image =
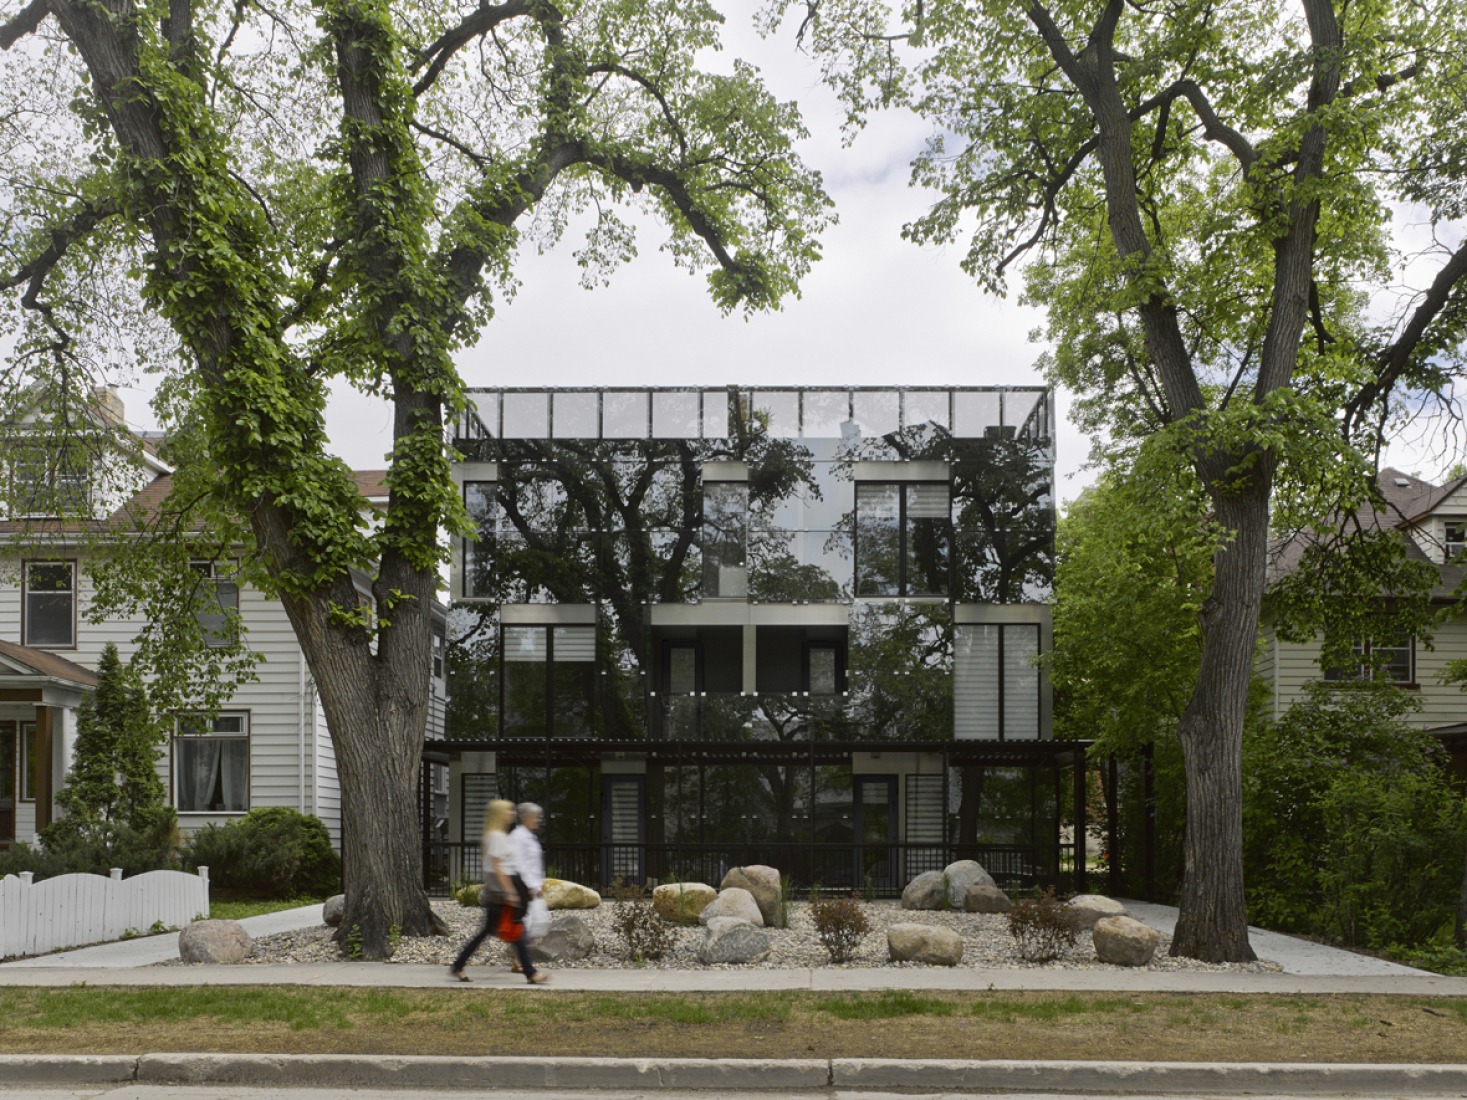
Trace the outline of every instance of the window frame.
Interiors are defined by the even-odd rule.
[[[499,686],[500,736],[506,736],[505,730],[509,720],[507,696],[510,664],[540,664],[543,670],[544,684],[543,734],[530,736],[554,739],[568,735],[557,733],[556,674],[557,665],[569,666],[587,664],[591,666],[591,687],[588,693],[586,715],[588,730],[584,736],[594,736],[599,718],[599,703],[596,681],[601,651],[601,641],[598,628],[592,623],[505,623],[500,621],[499,658],[500,667]],[[590,630],[593,649],[590,661],[556,661],[555,631],[569,629]],[[543,659],[539,661],[514,661],[509,658],[508,633],[512,630],[531,630],[543,632],[544,642]]]
[[[954,586],[954,527],[952,519],[952,481],[924,480],[863,480],[856,483],[852,527],[853,585],[857,599],[906,598],[928,598],[951,599]],[[944,530],[948,551],[944,591],[914,591],[908,568],[911,547],[909,536],[909,494],[918,487],[932,488],[939,487],[945,492],[948,507]],[[895,489],[897,501],[896,530],[896,558],[897,574],[894,593],[876,594],[863,591],[863,578],[861,541],[861,490],[868,489]]]
[[[806,695],[824,697],[840,697],[848,691],[846,678],[847,668],[845,642],[835,639],[816,639],[803,641],[802,649],[801,689]],[[834,688],[829,692],[816,692],[812,686],[812,669],[811,654],[818,649],[832,652],[834,656]]]
[[[55,650],[76,650],[78,642],[79,595],[78,588],[79,566],[75,559],[33,559],[24,561],[22,565],[22,613],[21,636],[22,644],[38,649]],[[32,597],[41,595],[54,596],[63,594],[59,591],[45,592],[35,592],[32,587],[31,570],[37,567],[59,567],[68,569],[70,587],[66,592],[70,597],[70,611],[69,640],[63,643],[36,641],[31,633],[36,617],[32,610]]]
[[[220,712],[208,721],[212,728],[207,731],[185,732],[190,721],[199,722],[199,715],[175,715],[174,728],[170,746],[170,781],[172,804],[178,814],[229,816],[241,816],[251,810],[253,769],[252,750],[252,713],[248,710],[233,710]],[[243,807],[239,809],[186,809],[181,804],[180,779],[182,773],[179,748],[182,743],[200,741],[207,739],[243,741],[245,745],[244,762]],[[217,729],[221,722],[238,720],[241,727],[239,731]]]
[[[1378,645],[1372,637],[1358,639],[1351,645],[1352,665],[1344,669],[1326,667],[1322,669],[1323,679],[1328,683],[1342,685],[1374,681],[1385,683],[1405,689],[1418,688],[1416,657],[1416,636],[1407,635],[1401,645]],[[1408,677],[1403,679],[1391,674],[1392,664],[1388,662],[1377,666],[1371,658],[1376,649],[1383,651],[1406,650]]]
[[[205,619],[213,616],[202,606],[195,606],[194,618],[206,648],[226,648],[237,641],[240,610],[240,586],[238,582],[238,561],[233,559],[190,559],[189,566],[200,578],[202,591],[197,595],[200,600],[208,600],[207,586],[212,585],[213,597],[218,608],[217,616],[223,620],[218,631],[206,624]],[[233,590],[233,604],[227,607],[219,595],[226,587]]]

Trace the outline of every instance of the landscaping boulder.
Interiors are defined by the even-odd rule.
[[[1003,890],[995,885],[974,885],[968,887],[964,899],[963,910],[970,913],[995,914],[1008,913],[1012,906],[1011,900]]]
[[[1147,966],[1153,958],[1160,939],[1158,932],[1129,915],[1102,917],[1093,925],[1092,936],[1097,958],[1104,963],[1133,967]]]
[[[918,874],[904,889],[901,900],[901,908],[909,910],[939,910],[943,908],[946,887],[942,873],[934,871]]]
[[[964,907],[967,891],[970,886],[992,886],[996,885],[994,880],[979,863],[973,860],[961,860],[948,865],[942,873],[947,885],[948,893],[948,908],[962,912]]]
[[[529,948],[532,959],[537,962],[553,964],[581,960],[589,956],[595,948],[595,939],[584,919],[572,913],[559,913],[551,919],[549,929],[537,940],[532,942]]]
[[[323,906],[323,921],[326,926],[336,927],[340,925],[344,916],[345,894],[337,894],[327,899]]]
[[[698,918],[702,910],[716,898],[718,892],[705,883],[675,883],[661,885],[655,888],[652,895],[653,908],[663,919],[675,924],[690,925],[699,923]]]
[[[960,963],[964,952],[963,939],[955,932],[938,926],[910,923],[892,925],[888,931],[888,951],[891,962],[912,961],[936,965],[956,966]]]
[[[1079,931],[1091,930],[1101,918],[1128,915],[1122,904],[1103,895],[1087,894],[1074,896],[1067,904],[1074,926]]]
[[[576,883],[547,877],[543,885],[542,894],[549,910],[595,909],[601,905],[602,898],[596,891]]]
[[[739,964],[760,962],[769,955],[771,946],[767,933],[744,920],[730,917],[715,917],[708,922],[706,934],[698,952],[699,960],[706,964]]]
[[[698,916],[698,921],[706,927],[716,917],[734,917],[756,927],[764,927],[764,921],[762,913],[753,896],[745,889],[734,887],[722,890],[715,899],[702,909]]]
[[[179,934],[179,956],[186,963],[233,964],[241,962],[251,954],[253,946],[252,940],[239,922],[231,920],[204,920],[190,923]]]
[[[781,908],[781,876],[777,869],[764,865],[750,865],[734,868],[726,873],[720,885],[721,889],[738,888],[748,891],[754,899],[762,915],[764,926],[775,927],[780,926]]]

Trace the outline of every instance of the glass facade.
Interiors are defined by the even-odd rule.
[[[464,500],[474,531],[458,555],[448,641],[448,738],[499,753],[500,790],[512,797],[538,790],[558,842],[595,847],[586,874],[603,875],[611,866],[655,878],[648,846],[663,846],[662,860],[741,859],[749,847],[799,845],[807,870],[827,884],[896,877],[920,857],[903,846],[981,844],[980,831],[961,828],[964,774],[952,755],[963,743],[1039,743],[1047,738],[1047,700],[1038,667],[1053,564],[1054,510],[1050,394],[1040,389],[733,389],[507,390],[473,395],[452,443],[494,480],[464,480]],[[863,775],[856,758],[867,751],[886,761]]]

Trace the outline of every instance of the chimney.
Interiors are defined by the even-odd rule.
[[[98,412],[110,426],[121,427],[125,422],[125,408],[117,387],[111,384],[95,387],[92,392],[93,401]]]

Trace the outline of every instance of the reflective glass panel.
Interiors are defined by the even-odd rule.
[[[808,689],[812,694],[827,695],[835,694],[838,690],[837,651],[836,646],[811,645],[808,650]]]
[[[962,438],[982,438],[997,431],[1003,422],[1001,407],[1001,395],[995,391],[971,392],[957,391],[953,396],[954,436]]]
[[[654,438],[669,439],[691,439],[699,437],[699,394],[694,391],[653,391],[652,396],[652,434]]]
[[[794,391],[756,391],[753,396],[754,419],[765,424],[769,435],[774,438],[796,438],[800,435],[799,414],[799,393]]]
[[[1047,427],[1043,422],[1044,418],[1041,404],[1044,394],[1040,392],[1027,391],[1009,391],[1004,394],[1004,412],[1003,423],[1019,435],[1039,437],[1047,434]]]
[[[855,525],[856,596],[894,596],[900,594],[900,486],[891,484],[867,484],[857,484],[857,501]]]
[[[636,391],[608,391],[602,395],[602,437],[609,439],[646,439],[649,431],[649,393]]]
[[[697,690],[697,650],[694,644],[669,644],[667,648],[667,683],[665,689],[670,695],[691,694]]]
[[[730,396],[727,390],[705,390],[702,395],[703,405],[703,437],[716,439],[727,438],[730,434]]]
[[[863,439],[878,439],[888,434],[898,431],[900,426],[899,395],[896,391],[857,391],[853,394],[854,418]]]
[[[928,423],[934,424],[945,429],[950,428],[949,411],[949,395],[947,391],[922,390],[910,390],[903,393],[904,411],[904,427],[909,429]]]
[[[703,537],[703,594],[709,597],[725,597],[742,596],[747,593],[747,570],[746,566],[748,491],[745,482],[711,482],[704,485]]]
[[[802,431],[805,438],[838,439],[851,430],[850,417],[850,394],[845,391],[832,392],[822,391],[805,391],[803,395]]]
[[[553,431],[556,439],[594,439],[599,437],[598,393],[590,392],[573,393],[569,392],[558,392],[553,395]]]
[[[543,439],[549,436],[549,394],[544,392],[532,393],[507,393],[503,395],[503,439]]]
[[[495,393],[476,393],[471,396],[477,416],[486,435],[493,437],[498,437],[500,432],[499,417],[499,395]]]
[[[904,532],[905,595],[945,595],[949,588],[952,541],[949,517],[949,487],[945,484],[912,483],[903,486],[906,497],[906,526]]]

